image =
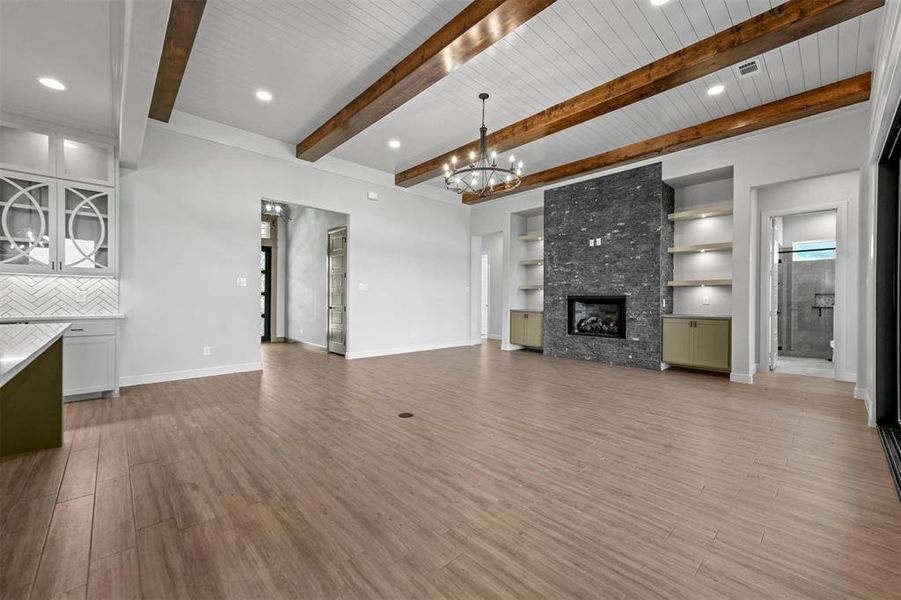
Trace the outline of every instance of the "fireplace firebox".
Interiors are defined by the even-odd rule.
[[[615,338],[626,338],[626,296],[568,296],[568,334],[573,335],[578,335]]]

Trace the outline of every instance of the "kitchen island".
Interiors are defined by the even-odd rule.
[[[34,324],[0,324],[0,457],[27,451],[61,446],[63,425],[62,383],[63,345],[62,338],[70,323],[38,323]]]

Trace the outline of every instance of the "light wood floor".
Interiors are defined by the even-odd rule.
[[[128,388],[120,398],[67,405],[65,447],[22,456],[0,462],[0,594],[5,598],[344,598],[726,598],[901,598],[901,505],[895,497],[875,431],[867,428],[863,403],[850,398],[851,386],[821,379],[782,375],[759,376],[758,385],[731,384],[723,377],[675,371],[657,373],[501,351],[494,345],[352,361],[289,344],[264,347],[265,373],[235,375]],[[402,410],[416,413],[412,419],[396,418]]]

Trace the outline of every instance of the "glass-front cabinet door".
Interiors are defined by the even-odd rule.
[[[56,246],[58,222],[56,218],[56,181],[32,175],[23,175],[7,172],[0,172],[0,270],[7,272],[47,272],[57,269],[57,250]]]
[[[108,274],[112,272],[114,233],[110,223],[114,223],[114,203],[112,199],[113,192],[108,188],[83,184],[60,183],[60,216],[63,221],[60,251],[61,270],[69,272],[90,275]]]

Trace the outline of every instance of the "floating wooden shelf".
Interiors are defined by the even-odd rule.
[[[519,236],[519,240],[527,242],[543,240],[544,236],[544,230],[537,230],[535,231],[529,232],[523,235]]]
[[[710,286],[732,286],[732,278],[711,278],[709,279],[679,280],[669,281],[667,285],[670,287],[687,287]]]
[[[675,212],[668,215],[669,220],[674,221],[678,221],[691,220],[712,217],[730,215],[734,212],[731,201],[730,203],[722,203],[706,205],[683,211]]]
[[[520,290],[529,291],[539,290],[543,290],[543,284],[529,284],[525,285],[520,285],[519,288]]]
[[[672,254],[689,253],[698,253],[718,251],[731,251],[733,246],[733,242],[720,242],[716,243],[711,243],[672,247],[668,248],[668,252]]]
[[[532,259],[527,259],[519,261],[519,264],[523,266],[529,266],[542,265],[544,261],[543,258],[534,258]]]

